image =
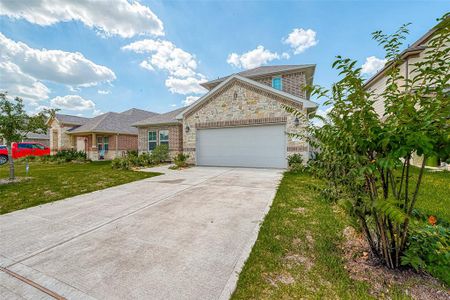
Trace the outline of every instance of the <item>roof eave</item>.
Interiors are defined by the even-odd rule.
[[[107,131],[98,130],[94,131],[90,131],[72,132],[68,131],[65,133],[73,135],[94,134],[119,134],[134,135],[138,135],[138,133],[134,133],[119,131]]]
[[[153,123],[147,123],[133,124],[132,126],[137,128],[141,127],[145,127],[156,126],[154,127],[169,125],[178,125],[181,123],[178,121],[173,121],[175,122],[171,122]]]

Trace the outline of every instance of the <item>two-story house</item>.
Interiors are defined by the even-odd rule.
[[[210,166],[230,166],[284,168],[287,166],[287,156],[294,153],[301,153],[307,161],[309,154],[308,143],[288,133],[300,133],[305,124],[306,118],[317,109],[317,104],[309,100],[309,94],[303,90],[304,85],[312,85],[315,65],[280,65],[278,66],[265,66],[252,69],[204,83],[207,93],[190,106],[145,119],[134,124],[139,129],[138,140],[139,152],[147,152],[162,144],[167,144],[172,155],[182,152],[189,155],[189,161],[197,165]],[[295,108],[303,113],[305,117],[296,117],[286,111],[286,106]]]

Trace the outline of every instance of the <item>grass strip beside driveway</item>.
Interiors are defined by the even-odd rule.
[[[276,195],[272,206],[261,227],[257,241],[241,273],[233,299],[290,299],[294,298],[311,299],[361,299],[372,298],[365,283],[352,280],[344,267],[340,245],[342,241],[342,233],[347,221],[344,215],[335,211],[332,205],[319,199],[318,194],[322,186],[320,181],[305,174],[299,174],[285,173]]]
[[[110,161],[100,161],[102,162],[80,163],[46,164],[35,162],[30,162],[29,172],[28,176],[30,178],[20,182],[0,185],[0,214],[2,214],[74,196],[126,183],[159,175],[159,173],[138,172],[132,171],[116,170],[112,169]],[[25,164],[22,162],[16,164],[16,177],[25,177]],[[9,164],[0,166],[0,179],[4,179],[8,178],[9,172]]]

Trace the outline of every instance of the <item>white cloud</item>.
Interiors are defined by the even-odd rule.
[[[98,90],[98,94],[105,95],[109,94],[112,92],[109,90]]]
[[[295,28],[288,36],[287,38],[283,40],[284,43],[290,45],[294,50],[294,54],[299,54],[303,52],[307,49],[316,45],[317,45],[318,41],[316,38],[316,32],[311,29]]]
[[[75,21],[79,21],[91,28],[93,28],[106,35],[118,35],[122,37],[127,38],[137,35],[154,35],[159,36],[164,35],[163,24],[161,20],[147,7],[136,1],[118,0],[111,1],[79,0],[75,1],[69,0],[35,0],[31,1],[0,1],[0,15],[4,15],[16,19],[24,19],[31,23],[43,26],[48,26],[60,22]]]
[[[290,57],[289,53],[285,52],[283,52],[281,56],[283,59],[289,59]]]
[[[263,47],[264,46],[259,45],[253,50],[247,52],[240,55],[236,53],[231,53],[228,57],[226,62],[236,67],[247,69],[258,67],[271,61],[275,59],[279,59],[281,57],[275,52],[271,52]]]
[[[37,102],[44,100],[49,98],[49,94],[50,92],[49,88],[35,78],[27,74],[23,73],[19,67],[15,64],[11,62],[3,61],[5,62],[0,61],[0,90],[8,92],[10,96],[15,97],[17,96],[29,101],[29,102],[37,104]]]
[[[364,74],[370,75],[374,74],[381,69],[382,69],[387,61],[386,59],[380,59],[374,56],[369,56],[371,57],[367,57],[365,62],[362,66],[361,72]]]
[[[195,75],[195,71],[197,67],[197,64],[193,55],[175,46],[172,42],[165,40],[158,40],[146,39],[144,40],[138,41],[122,47],[123,50],[127,50],[139,53],[149,53],[150,57],[142,62],[141,62],[140,66],[149,70],[154,70],[155,68],[168,71],[170,75],[180,77],[187,77]]]
[[[183,102],[183,105],[188,106],[192,104],[200,98],[201,97],[195,96],[187,96]]]
[[[105,66],[98,65],[87,59],[80,53],[67,52],[59,50],[34,49],[21,42],[16,42],[6,37],[0,32],[0,43],[2,46],[0,49],[0,61],[12,62],[18,66],[22,72],[39,80],[46,80],[71,86],[91,86],[96,85],[102,82],[108,82],[116,79],[114,72]]]
[[[78,95],[68,95],[64,96],[58,96],[54,98],[50,101],[52,107],[70,110],[75,111],[82,111],[91,110],[95,109],[95,104],[92,100],[85,99]]]
[[[140,63],[140,67],[151,71],[160,70],[168,72],[168,77],[165,82],[166,87],[168,87],[170,92],[186,95],[187,94],[197,94],[205,92],[205,89],[199,84],[207,81],[204,75],[196,72],[197,64],[195,56],[180,48],[176,47],[172,42],[165,40],[144,39],[140,41],[134,42],[123,47],[122,50],[131,51],[137,53],[150,55],[145,60]]]
[[[168,87],[170,92],[184,95],[191,94],[200,94],[206,91],[200,84],[208,81],[204,77],[200,77],[196,78],[197,77],[180,78],[169,76],[165,82],[166,87]]]

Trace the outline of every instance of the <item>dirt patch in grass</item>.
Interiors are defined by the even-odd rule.
[[[16,177],[16,178],[12,180],[8,179],[0,179],[0,185],[12,184],[13,183],[18,183],[31,180],[33,178],[31,177]]]
[[[436,279],[424,273],[417,273],[410,269],[404,270],[392,270],[387,268],[369,256],[369,247],[363,236],[348,225],[343,232],[344,239],[343,248],[345,267],[348,271],[351,278],[355,280],[366,282],[370,284],[370,293],[377,298],[381,298],[395,290],[401,289],[403,293],[414,299],[435,300],[446,300],[450,299],[450,291],[446,290],[445,286]]]
[[[288,254],[288,255],[284,257],[284,259],[289,269],[293,266],[291,265],[302,265],[308,271],[313,267],[314,263],[312,258],[310,258],[297,254]]]
[[[289,285],[295,283],[295,279],[292,276],[292,275],[286,272],[281,273],[283,274],[263,274],[263,276],[267,282],[271,284],[273,286],[278,287],[279,282],[280,283],[285,285]]]

